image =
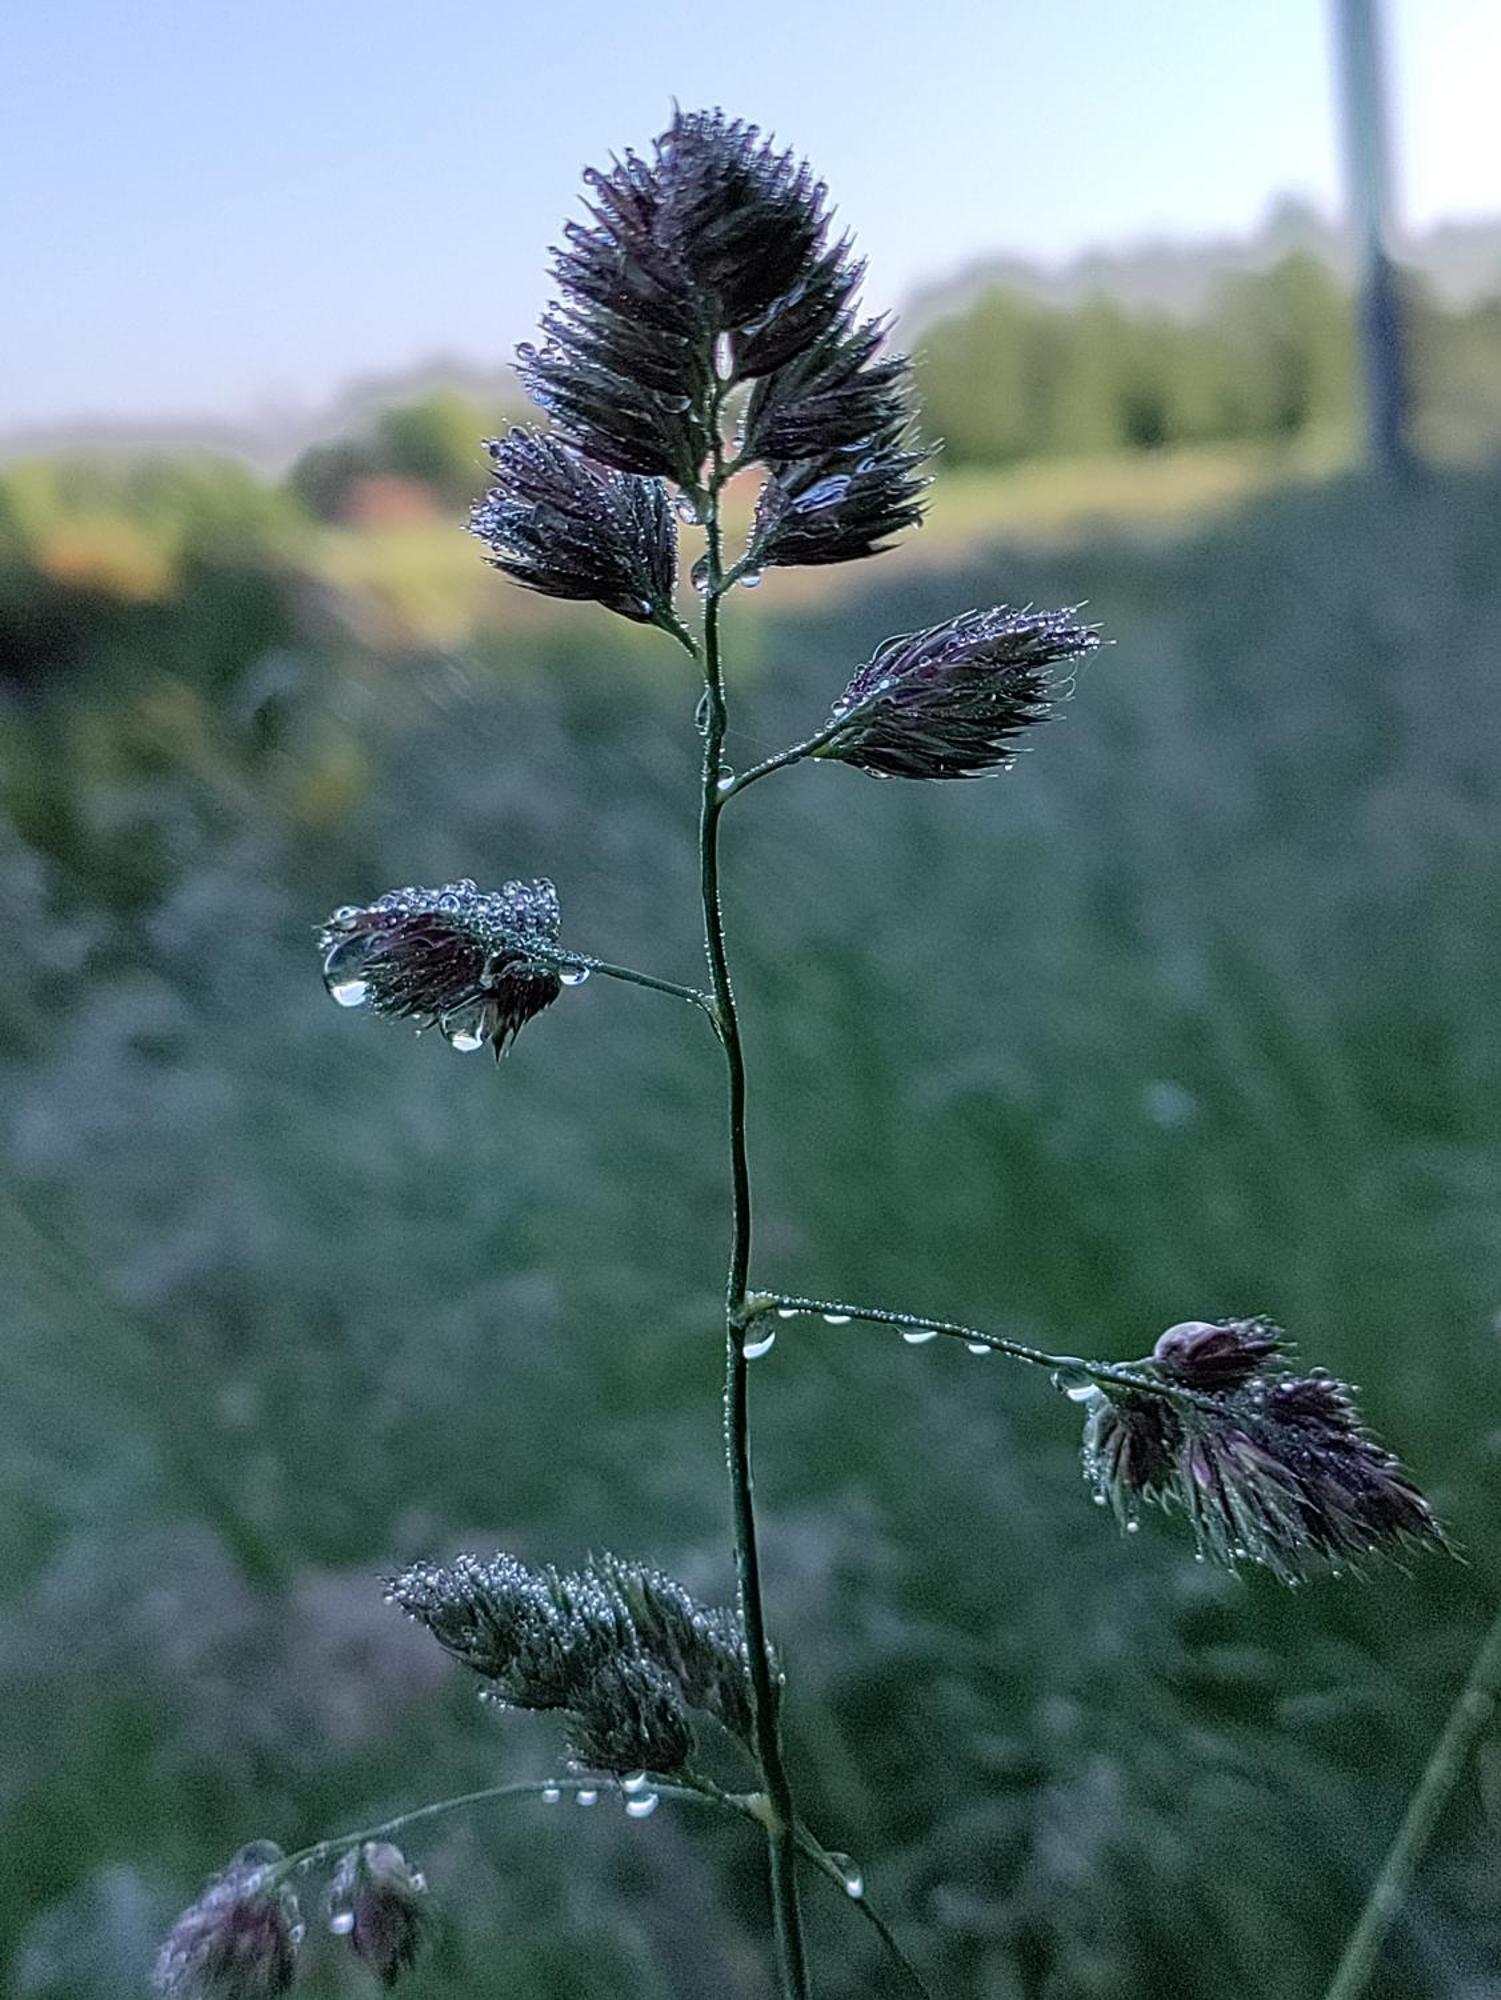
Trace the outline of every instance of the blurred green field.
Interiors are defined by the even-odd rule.
[[[769,578],[731,634],[736,756],[747,763],[812,725],[875,640],[977,601],[1087,602],[1115,641],[1012,775],[989,786],[899,786],[819,767],[767,782],[735,810],[727,886],[750,1049],[761,1280],[956,1315],[1052,1347],[1133,1356],[1175,1319],[1265,1310],[1342,1373],[1442,1507],[1468,1558],[1287,1591],[1207,1571],[1167,1527],[1122,1542],[1085,1497],[1073,1407],[1025,1371],[852,1328],[789,1327],[752,1378],[772,1614],[792,1672],[791,1747],[810,1823],[852,1855],[940,1993],[962,2000],[1315,2000],[1501,1584],[1497,1310],[1501,1305],[1501,527],[1501,476],[1448,472],[1403,495],[1343,475],[1269,493],[1267,460],[1166,454],[1112,474],[1023,472],[943,487],[928,553],[861,566],[822,599]],[[406,1558],[501,1546],[569,1564],[602,1545],[658,1560],[708,1596],[729,1592],[716,1326],[725,1204],[716,1052],[688,1009],[596,978],[529,1030],[502,1071],[327,1005],[310,930],[332,905],[406,881],[553,875],[572,944],[684,979],[696,976],[693,684],[683,657],[594,611],[543,612],[488,574],[459,534],[427,565],[415,526],[382,548],[274,515],[250,532],[196,501],[167,556],[155,532],[102,568],[98,537],[42,562],[33,530],[0,543],[6,651],[0,878],[8,976],[0,987],[0,1255],[6,1274],[0,1377],[1,1964],[16,2000],[120,2000],[138,1994],[159,1929],[244,1839],[297,1843],[447,1791],[552,1769],[555,1735],[536,1718],[498,1716],[380,1601],[378,1574]],[[749,1833],[666,1807],[638,1825],[609,1806],[508,1806],[413,1840],[448,1917],[414,1997],[767,1996],[761,1858]],[[1488,1993],[1501,1943],[1495,1744],[1447,1820],[1380,1985],[1384,1998]],[[843,2000],[897,1990],[852,1910],[809,1884],[822,1993]],[[330,1953],[309,1991],[361,1991]]]

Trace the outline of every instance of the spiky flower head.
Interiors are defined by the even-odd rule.
[[[328,1922],[331,1933],[347,1938],[356,1957],[388,1988],[418,1963],[431,1933],[432,1919],[425,1876],[410,1866],[399,1848],[386,1841],[366,1841],[342,1857],[328,1891]]]
[[[621,473],[596,463],[558,439],[519,428],[488,444],[495,485],[471,511],[470,530],[488,546],[495,566],[530,589],[558,598],[595,601],[635,622],[661,622],[670,617],[676,576],[676,526],[668,493],[660,480]]]
[[[820,337],[844,309],[859,278],[843,243],[830,245],[825,191],[802,162],[763,139],[756,127],[714,112],[679,112],[644,159],[629,151],[606,170],[586,174],[590,222],[569,224],[552,266],[561,297],[543,319],[544,343],[518,352],[522,378],[531,396],[583,450],[622,471],[667,476],[692,487],[710,449],[709,406],[721,380],[747,379],[784,363]]]
[[[1183,1323],[1162,1336],[1152,1358],[1136,1367],[1144,1386],[1107,1390],[1094,1398],[1085,1427],[1085,1477],[1126,1528],[1137,1525],[1144,1503],[1185,1514],[1201,1554],[1231,1566],[1246,1560],[1264,1566],[1284,1582],[1408,1545],[1445,1546],[1444,1531],[1400,1463],[1366,1431],[1348,1386],[1322,1373],[1296,1377],[1281,1367],[1281,1331],[1261,1319]],[[1164,1385],[1161,1394],[1148,1385],[1155,1374]]]
[[[1054,668],[1085,656],[1099,645],[1098,634],[1067,611],[1040,612],[999,608],[964,613],[934,628],[887,640],[855,675],[834,705],[830,720],[838,728],[817,754],[882,776],[945,779],[973,777],[1008,766],[1020,734],[1049,714],[1056,695]]]
[[[161,1947],[154,1971],[155,1991],[165,2000],[268,2000],[289,1990],[295,1977],[303,1926],[292,1889],[275,1881],[275,1870],[286,1857],[275,1843],[260,1841],[245,1846],[176,1922]]]
[[[532,1568],[502,1553],[487,1562],[463,1555],[446,1565],[415,1565],[390,1582],[388,1597],[429,1629],[442,1646],[485,1680],[487,1697],[509,1707],[562,1712],[569,1718],[571,1752],[583,1765],[621,1775],[641,1770],[669,1774],[689,1762],[695,1743],[689,1709],[697,1708],[744,1738],[749,1732],[743,1635],[733,1613],[697,1604],[681,1587],[651,1570],[607,1556],[569,1574]]]
[[[756,382],[749,397],[740,434],[740,449],[747,457],[774,465],[844,456],[847,470],[881,446],[900,439],[911,421],[911,367],[905,355],[883,353],[885,323],[872,319],[856,325],[842,319],[816,344]]]
[[[844,454],[772,463],[755,509],[748,552],[750,568],[820,566],[857,560],[884,552],[897,534],[921,523],[926,480],[921,471],[929,455],[924,449],[894,443],[877,447],[852,465]]]
[[[344,1007],[370,1006],[377,1014],[412,1020],[420,1029],[436,1025],[451,1047],[469,1052],[489,1045],[500,1058],[523,1025],[556,999],[563,985],[584,977],[583,968],[558,967],[559,911],[555,887],[545,880],[507,882],[499,891],[481,892],[467,879],[437,888],[410,887],[390,892],[369,905],[341,907],[322,927],[323,976],[331,996]]]

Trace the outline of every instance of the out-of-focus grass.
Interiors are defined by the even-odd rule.
[[[1469,474],[1396,496],[1354,479],[1261,500],[1196,532],[989,545],[938,568],[867,564],[818,608],[766,587],[730,627],[739,762],[802,733],[877,639],[979,601],[1089,602],[1116,642],[1011,776],[990,786],[900,786],[820,767],[768,782],[736,807],[726,866],[752,1069],[759,1279],[963,1316],[1055,1347],[1129,1356],[1182,1316],[1265,1309],[1342,1373],[1445,1510],[1470,1559],[1285,1592],[1206,1571],[1167,1528],[1120,1541],[1078,1479],[1076,1411],[1031,1374],[855,1329],[789,1326],[752,1380],[774,1620],[792,1672],[789,1719],[808,1817],[858,1860],[942,1993],[996,2000],[1142,2000],[1165,1993],[1314,2000],[1501,1579],[1494,1313],[1501,1296],[1500,553],[1497,480]],[[136,1994],[154,1928],[245,1838],[298,1841],[445,1790],[550,1768],[552,1731],[493,1713],[379,1603],[379,1570],[465,1545],[569,1562],[604,1543],[660,1561],[712,1596],[729,1590],[714,1331],[725,1209],[716,1052],[689,1009],[596,979],[531,1027],[502,1071],[333,1008],[321,997],[309,929],[331,905],[401,881],[552,873],[578,947],[694,977],[692,666],[671,648],[583,609],[443,648],[337,617],[296,579],[293,635],[230,644],[236,605],[263,613],[242,572],[201,577],[169,623],[125,624],[11,709],[0,774],[25,823],[0,854],[8,974],[1,987],[0,1685],[7,1717],[0,1942],[18,2000]],[[765,1995],[761,1861],[733,1824],[536,1807],[437,1831],[420,1848],[451,1922],[415,1996]],[[1446,1828],[1382,1992],[1473,1994],[1501,1944],[1487,1764]],[[839,2000],[896,1990],[849,1910],[810,1884],[823,1991]],[[331,1960],[308,1990],[347,1990]]]

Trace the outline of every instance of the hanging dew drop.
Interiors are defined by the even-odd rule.
[[[576,1804],[580,1807],[591,1807],[597,1803],[599,1795],[596,1789],[579,1789],[575,1795]]]
[[[1100,1393],[1086,1370],[1079,1366],[1065,1365],[1054,1370],[1051,1378],[1054,1387],[1075,1403],[1085,1403]]]
[[[837,1326],[850,1324],[852,1317],[849,1313],[829,1312],[823,1312],[822,1317],[826,1325]]]
[[[589,979],[591,968],[583,965],[567,965],[558,968],[558,977],[562,985],[569,988],[580,986]]]
[[[328,1927],[330,1932],[336,1936],[347,1936],[353,1931],[355,1923],[354,1911],[342,1908],[331,1916]]]
[[[645,1819],[655,1812],[659,1803],[659,1796],[653,1792],[645,1792],[626,1799],[626,1815],[634,1820]]]
[[[832,1852],[828,1857],[840,1874],[845,1891],[852,1899],[858,1899],[864,1895],[864,1886],[863,1875],[847,1854],[840,1852]]]
[[[543,1803],[551,1805],[559,1803],[562,1795],[560,1786],[550,1784],[543,1787],[540,1795]]]
[[[939,1337],[937,1328],[911,1328],[904,1330],[902,1338],[907,1344],[915,1346],[929,1343]]]
[[[987,1342],[966,1342],[966,1351],[970,1354],[976,1356],[985,1356],[993,1351]]]
[[[373,941],[367,936],[357,936],[337,942],[327,953],[323,962],[323,975],[329,995],[341,1007],[352,1008],[363,1004],[369,996],[370,986],[363,972],[374,951]]]
[[[782,1320],[789,1320],[798,1316],[798,1309],[794,1307],[784,1307],[776,1308],[776,1317]]]
[[[763,573],[759,570],[752,569],[744,572],[739,579],[741,586],[746,589],[755,589],[760,585],[763,579]]]
[[[744,1341],[742,1345],[742,1356],[748,1361],[760,1358],[769,1352],[775,1344],[776,1333],[773,1329],[760,1338]]]
[[[460,1052],[473,1052],[485,1046],[490,1032],[490,1018],[487,1004],[482,1002],[455,1009],[443,1017],[440,1023],[440,1031],[450,1047]]]
[[[638,1770],[622,1776],[621,1785],[624,1792],[632,1794],[643,1791],[647,1784],[647,1774],[645,1770]]]

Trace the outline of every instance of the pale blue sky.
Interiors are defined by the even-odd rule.
[[[752,116],[815,160],[871,261],[870,301],[880,307],[990,249],[1059,257],[1092,243],[1250,228],[1282,190],[1333,206],[1338,185],[1324,0],[747,0],[716,8],[683,0],[469,0],[17,0],[0,46],[0,257],[8,294],[0,322],[0,425],[168,414],[238,417],[322,400],[351,374],[404,367],[441,351],[495,364],[527,330],[545,296],[544,254],[575,197],[581,164],[651,138],[675,97]],[[1501,9],[1496,0],[1395,0],[1401,202],[1407,222],[1501,212],[1501,161],[1490,98],[1501,70]]]

